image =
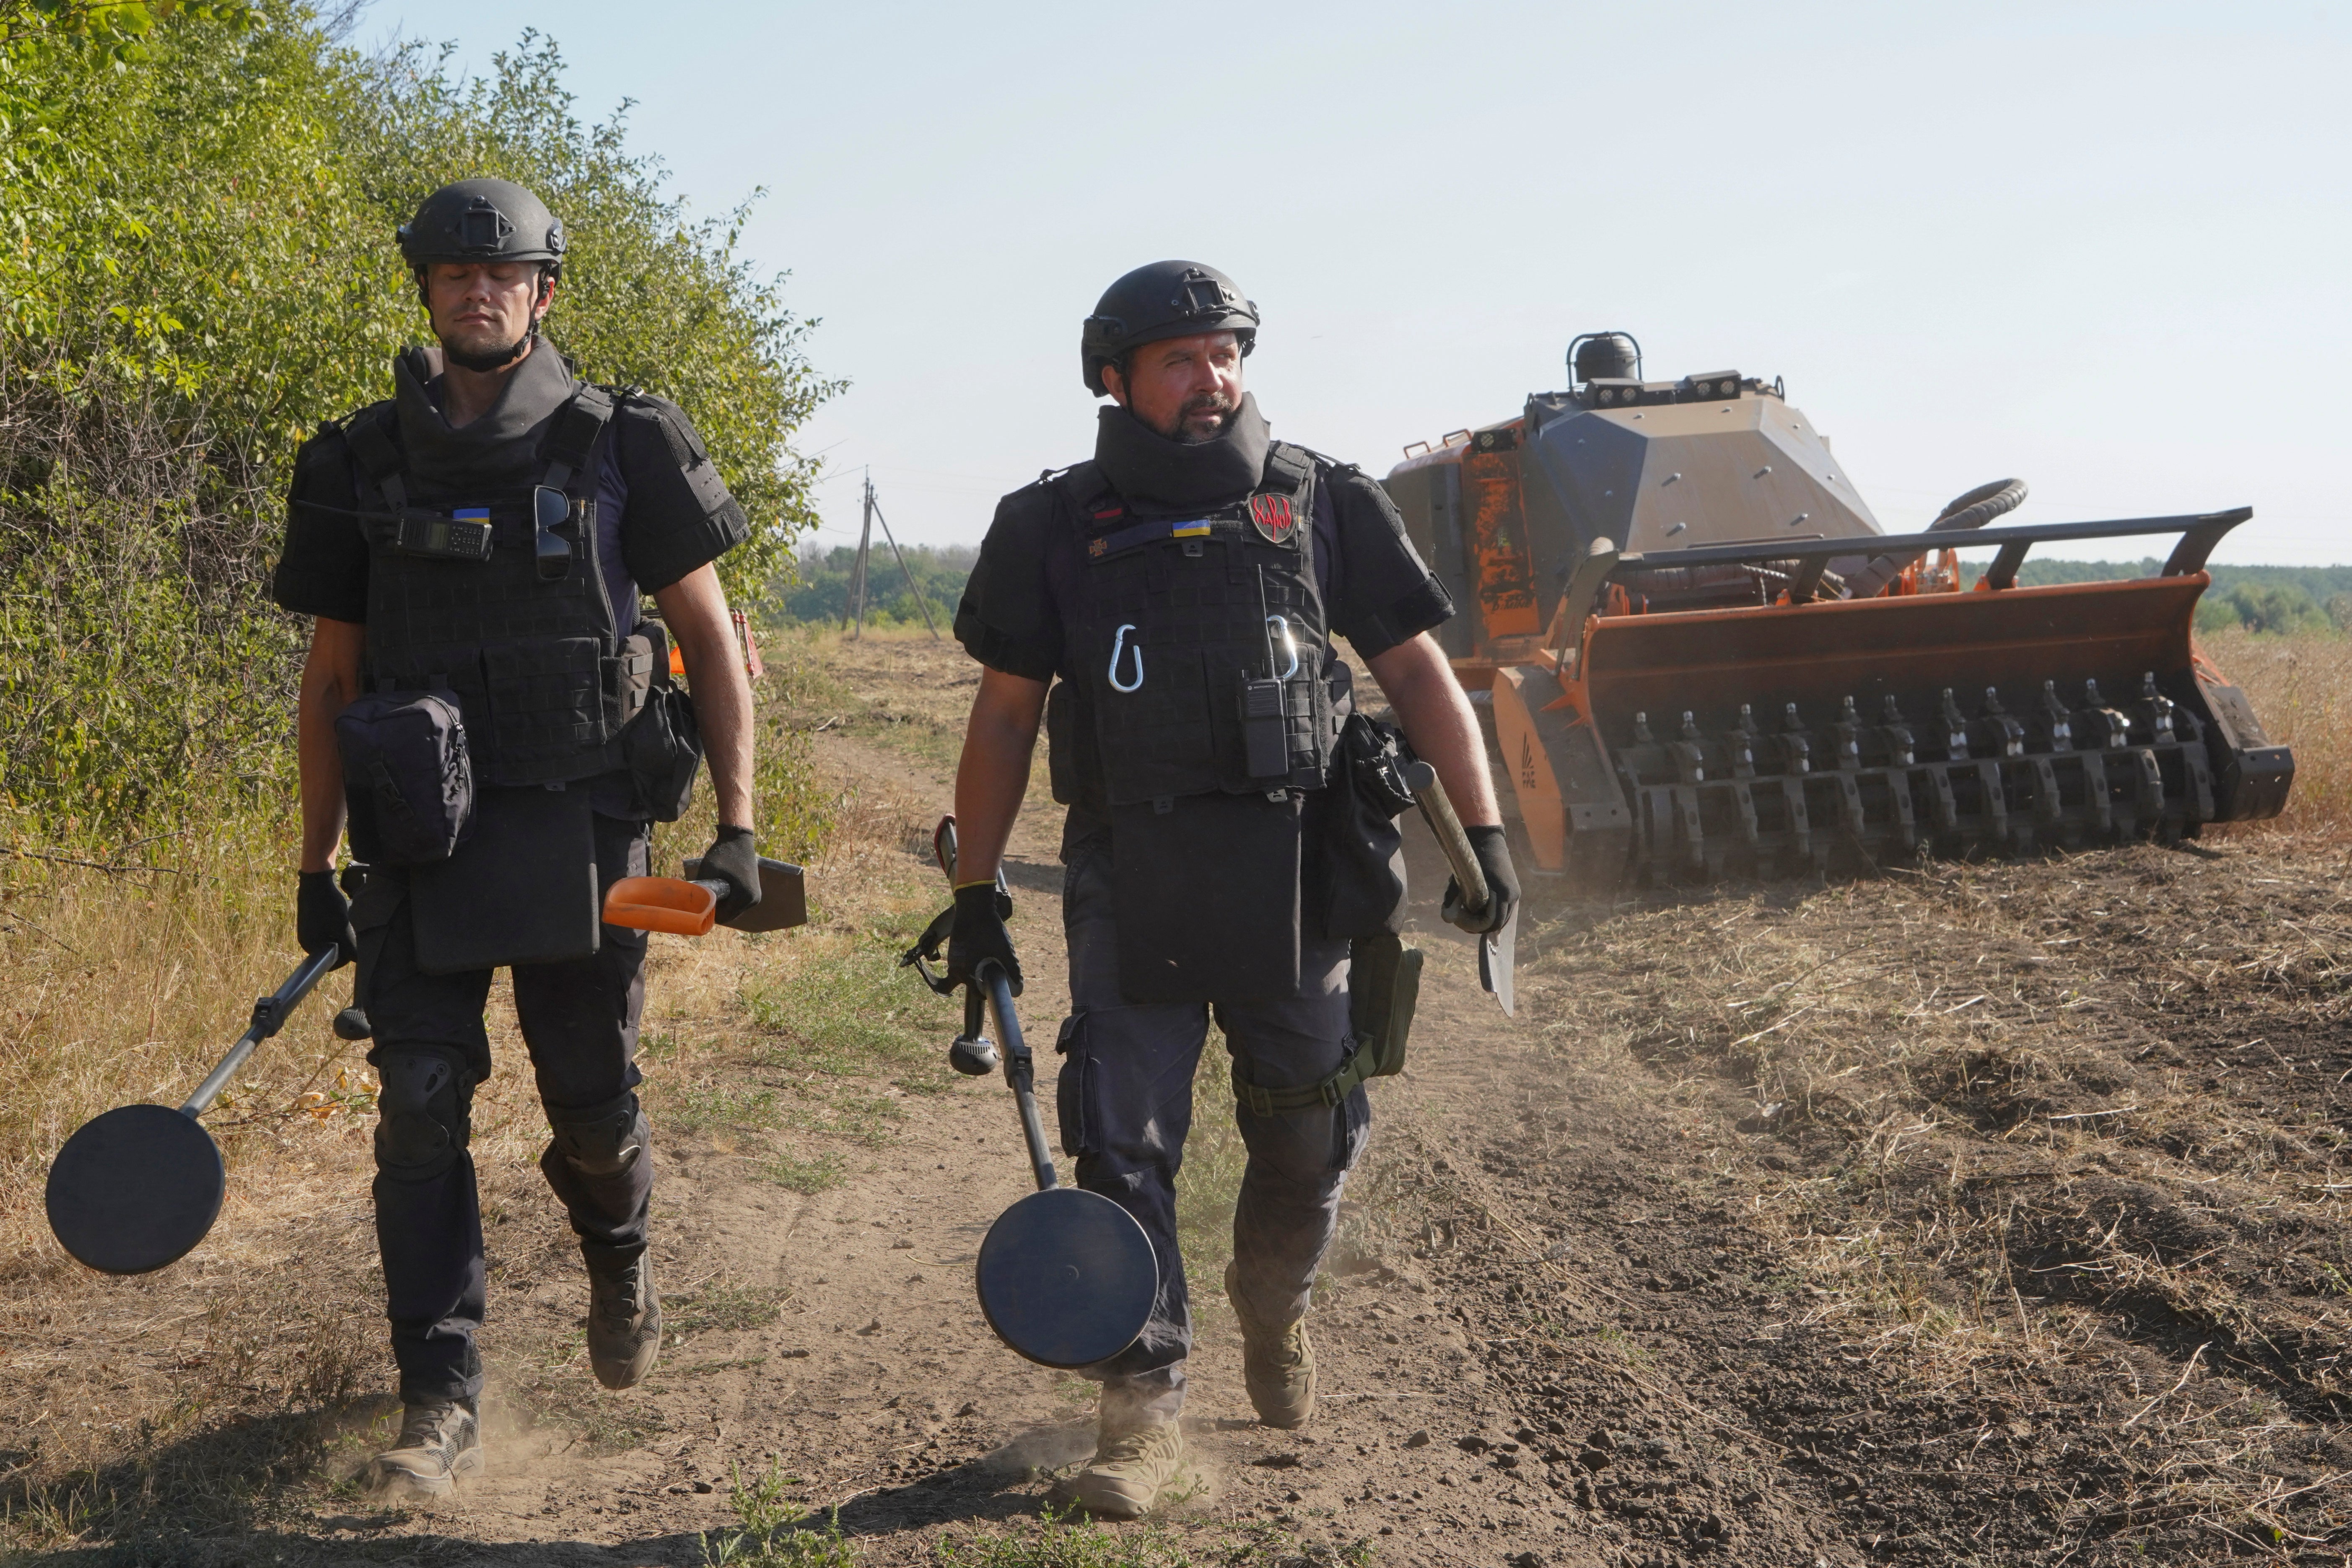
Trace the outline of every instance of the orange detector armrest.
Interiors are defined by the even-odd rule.
[[[633,929],[691,936],[706,935],[716,924],[717,884],[659,877],[630,877],[615,881],[606,895],[601,917],[605,923]]]

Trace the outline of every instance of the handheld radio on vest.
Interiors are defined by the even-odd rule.
[[[1242,681],[1241,708],[1247,772],[1254,778],[1272,778],[1289,773],[1284,679],[1277,675],[1272,627],[1276,618],[1268,611],[1263,564],[1255,569],[1266,659],[1265,678]]]

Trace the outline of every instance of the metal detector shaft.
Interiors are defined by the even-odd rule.
[[[1005,1075],[1014,1095],[1036,1184],[1040,1191],[1055,1188],[1058,1184],[1034,1095],[1034,1066],[1014,1012],[1009,983],[1002,968],[992,962],[982,964],[976,981],[985,986],[997,1023]]]
[[[221,1093],[260,1041],[278,1034],[291,1012],[336,964],[337,950],[331,946],[308,956],[273,994],[256,1002],[250,1026],[179,1110],[191,1120],[199,1117]]]

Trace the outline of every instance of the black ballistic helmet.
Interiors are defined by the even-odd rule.
[[[566,242],[562,225],[540,199],[520,185],[496,178],[461,180],[444,186],[426,196],[409,223],[396,230],[401,251],[409,267],[420,271],[431,263],[503,262],[541,262],[551,276],[559,275]]]
[[[1136,346],[1167,339],[1223,331],[1234,331],[1244,357],[1252,351],[1260,313],[1227,276],[1211,267],[1182,260],[1166,260],[1138,268],[1120,278],[1108,289],[1082,327],[1082,370],[1087,387],[1097,396],[1108,395],[1102,375],[1103,366],[1118,363]]]

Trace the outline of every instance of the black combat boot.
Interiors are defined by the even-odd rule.
[[[615,1391],[634,1386],[647,1375],[657,1358],[663,1329],[660,1304],[651,1277],[649,1255],[643,1247],[616,1248],[583,1241],[582,1247],[590,1278],[592,1297],[587,1330],[587,1342],[593,1370],[601,1384]]]
[[[435,1500],[450,1497],[460,1479],[479,1476],[484,1464],[476,1400],[465,1398],[406,1405],[401,1432],[394,1447],[372,1459],[362,1474],[362,1486],[375,1500],[388,1502]]]

